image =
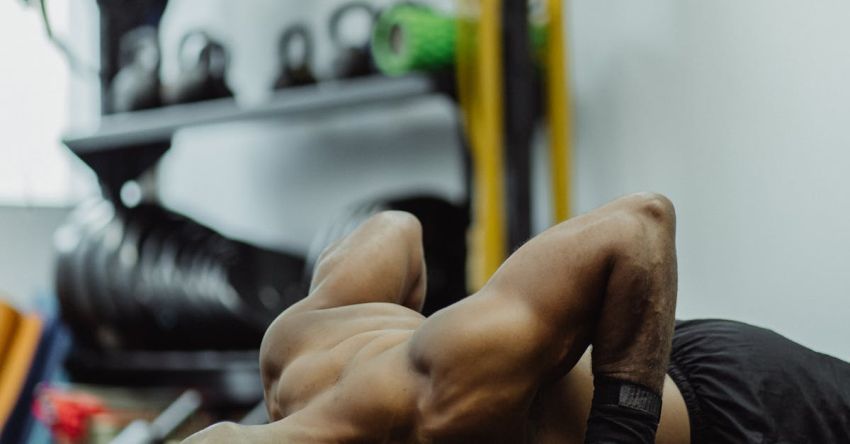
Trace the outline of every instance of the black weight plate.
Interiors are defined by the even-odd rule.
[[[155,216],[153,209],[150,205],[145,205],[125,210],[122,214],[123,236],[119,246],[114,250],[109,258],[109,274],[107,280],[107,289],[113,296],[113,301],[116,313],[116,319],[120,319],[120,325],[115,326],[120,330],[123,341],[128,347],[139,347],[152,324],[150,318],[145,317],[144,312],[136,299],[136,291],[139,284],[140,262],[140,246],[152,227],[152,222]]]
[[[110,203],[103,201],[91,208],[83,218],[80,242],[73,255],[72,266],[73,279],[75,283],[74,292],[75,297],[73,302],[79,310],[83,324],[80,330],[74,331],[80,336],[100,345],[100,340],[97,329],[100,324],[98,309],[98,303],[93,290],[93,276],[90,259],[97,247],[96,240],[99,234],[114,216],[114,209]]]
[[[84,268],[87,281],[87,297],[96,322],[90,327],[95,330],[98,343],[105,347],[112,348],[121,348],[120,334],[116,331],[115,326],[119,324],[119,320],[115,319],[113,296],[109,294],[106,287],[108,275],[106,270],[105,257],[108,253],[106,243],[110,242],[113,248],[120,243],[122,229],[120,219],[112,206],[109,219],[99,227],[95,227],[88,237]]]
[[[163,212],[151,221],[152,227],[142,243],[140,250],[140,257],[138,279],[135,296],[136,301],[145,317],[151,321],[150,329],[146,334],[146,347],[156,348],[167,346],[172,343],[176,346],[180,342],[180,337],[171,337],[177,327],[173,309],[167,305],[170,299],[167,288],[161,278],[161,272],[159,268],[160,253],[165,237],[177,226],[177,220]]]
[[[89,255],[91,283],[90,288],[93,300],[97,301],[95,308],[100,324],[114,332],[116,327],[121,325],[122,320],[118,315],[116,307],[116,299],[121,296],[113,293],[108,286],[112,275],[112,261],[121,244],[124,234],[124,225],[120,214],[116,212],[111,220],[91,238],[93,247]]]
[[[194,322],[203,324],[210,323],[221,316],[222,309],[212,306],[208,303],[204,293],[207,273],[213,262],[209,255],[202,254],[210,238],[214,235],[213,231],[200,229],[195,224],[186,225],[181,241],[181,247],[177,254],[177,263],[183,277],[182,284],[184,293],[194,317]]]
[[[86,229],[86,219],[97,204],[93,201],[87,201],[77,207],[57,231],[54,236],[54,244],[56,255],[55,281],[57,296],[59,301],[62,317],[65,321],[75,332],[87,330],[86,316],[77,300],[77,293],[79,289],[78,278],[75,266],[75,261],[78,251],[81,247]]]

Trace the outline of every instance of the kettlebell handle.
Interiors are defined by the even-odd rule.
[[[187,44],[193,38],[200,37],[204,40],[205,44],[198,57],[198,62],[203,63],[204,67],[217,75],[223,75],[229,62],[229,58],[227,53],[223,46],[206,32],[202,30],[193,30],[184,35],[181,39],[178,46],[178,59],[181,70],[186,71],[193,67],[187,65],[185,54]]]
[[[287,28],[280,37],[278,47],[279,55],[283,68],[288,69],[300,69],[309,65],[309,61],[312,57],[314,49],[312,36],[307,26],[302,23],[296,23]],[[304,52],[303,57],[299,64],[295,65],[291,63],[289,50],[292,42],[299,38],[304,42]]]
[[[350,46],[343,41],[340,30],[340,25],[344,17],[349,14],[358,10],[366,11],[373,25],[377,18],[378,12],[370,3],[363,1],[351,1],[340,6],[333,12],[329,18],[328,25],[330,37],[334,45],[338,48]],[[369,43],[367,39],[364,45]]]

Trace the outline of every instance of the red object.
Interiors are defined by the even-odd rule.
[[[89,419],[94,415],[106,411],[106,407],[100,398],[83,392],[75,392],[64,389],[46,386],[40,386],[37,390],[37,397],[33,407],[33,414],[50,429],[54,437],[58,440],[74,442],[79,442],[86,436]]]

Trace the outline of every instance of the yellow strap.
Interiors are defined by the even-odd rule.
[[[506,254],[506,245],[504,192],[503,126],[501,28],[501,0],[461,0],[456,66],[458,70],[459,95],[471,151],[473,178],[473,227],[471,233],[470,283],[472,291],[479,289],[501,264]]]
[[[562,0],[547,0],[548,31],[545,61],[545,71],[547,90],[547,112],[549,132],[552,194],[553,198],[553,215],[556,223],[568,219],[571,211],[571,185],[570,174],[572,158],[572,110],[566,62],[568,58],[563,19]]]

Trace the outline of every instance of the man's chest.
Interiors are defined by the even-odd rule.
[[[285,417],[309,406],[323,405],[323,410],[333,410],[356,415],[368,410],[401,409],[411,402],[417,381],[410,374],[404,345],[412,332],[403,330],[389,331],[385,330],[354,333],[346,339],[331,347],[300,354],[283,369],[267,401],[274,403],[280,417]]]

